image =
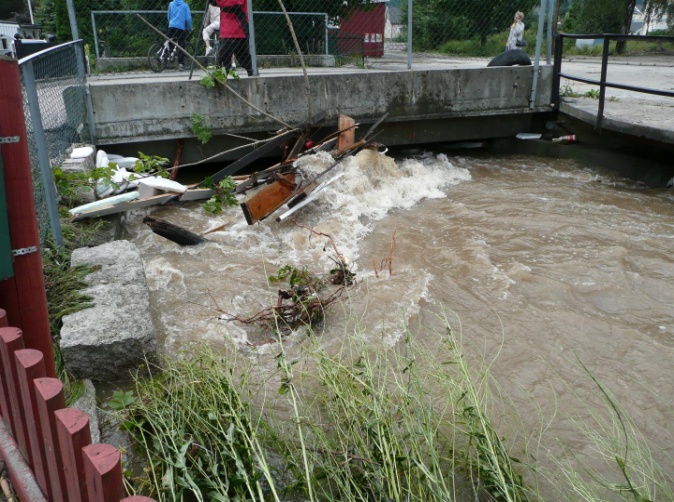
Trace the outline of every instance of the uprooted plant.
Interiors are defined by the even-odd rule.
[[[271,284],[286,283],[286,286],[278,289],[276,303],[249,316],[238,315],[225,312],[218,308],[215,309],[220,313],[219,319],[257,326],[268,336],[268,342],[276,341],[276,335],[284,336],[302,327],[314,328],[324,320],[327,307],[339,299],[347,287],[354,285],[355,275],[348,261],[338,250],[331,236],[295,222],[298,226],[308,229],[314,234],[327,237],[332,245],[335,255],[330,258],[335,265],[326,274],[312,274],[307,267],[298,267],[288,264],[281,266],[275,275],[270,275],[267,280]]]

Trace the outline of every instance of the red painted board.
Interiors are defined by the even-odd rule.
[[[26,423],[19,394],[18,378],[14,361],[14,352],[25,348],[22,332],[19,328],[9,327],[7,328],[0,328],[0,360],[2,361],[3,375],[3,379],[6,383],[7,394],[11,419],[12,427],[11,431],[22,453],[28,464],[32,466],[32,461],[30,455],[30,445],[28,437],[26,433]]]
[[[45,457],[43,437],[39,424],[39,414],[37,405],[35,388],[33,384],[33,379],[45,377],[44,358],[41,351],[33,349],[22,349],[14,353],[16,364],[19,387],[21,392],[24,414],[26,418],[26,434],[30,437],[31,455],[33,462],[33,471],[42,492],[50,499],[52,498],[50,486],[48,480],[47,464]]]
[[[55,411],[58,439],[65,473],[69,502],[88,502],[89,500],[84,471],[82,448],[91,444],[91,436],[89,426],[89,416],[83,411],[72,408],[68,408]]]
[[[62,459],[60,452],[56,422],[55,411],[65,408],[65,396],[63,383],[55,378],[39,378],[34,381],[41,433],[43,438],[51,488],[52,497],[54,502],[68,502],[65,474]]]
[[[121,463],[121,456],[118,450],[114,446],[106,444],[94,444],[84,447],[82,451],[84,460],[85,473],[89,498],[91,501],[102,502],[117,502],[125,495],[123,481]]]

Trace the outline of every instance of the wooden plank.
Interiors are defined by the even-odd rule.
[[[6,328],[0,328],[0,357],[2,361],[3,379],[6,383],[9,411],[11,418],[12,431],[21,452],[28,464],[32,466],[30,455],[30,446],[28,437],[26,433],[26,428],[25,419],[19,396],[18,380],[14,358],[14,352],[25,348],[22,332],[19,328],[8,327]]]
[[[170,193],[165,193],[154,196],[143,199],[138,199],[111,206],[107,206],[102,208],[76,214],[70,221],[78,221],[87,218],[98,217],[105,216],[131,210],[157,205],[162,205],[179,198],[182,194]]]
[[[23,106],[22,89],[17,60],[0,57],[0,137],[19,137],[19,142],[2,144],[3,169],[11,245],[12,249],[37,247],[37,251],[15,257],[13,261],[14,276],[0,282],[0,305],[8,311],[9,324],[22,329],[26,347],[41,350],[45,357],[47,376],[56,377],[40,248],[40,240],[34,200],[31,167]]]
[[[22,404],[26,421],[26,433],[30,438],[30,442],[33,471],[39,486],[48,499],[52,499],[51,487],[48,481],[48,471],[43,438],[39,424],[39,413],[37,404],[35,387],[33,383],[34,379],[45,377],[44,358],[42,352],[34,349],[22,349],[14,353],[17,370],[18,382],[22,398]]]
[[[180,202],[186,202],[190,201],[208,199],[215,193],[213,189],[207,188],[200,188],[196,189],[188,189],[185,193],[181,194],[179,198]]]
[[[155,500],[147,497],[141,496],[132,496],[121,499],[120,502],[156,502]]]
[[[241,207],[247,222],[250,225],[265,218],[284,204],[292,195],[296,186],[294,174],[289,173],[276,181],[264,187],[241,203]]]
[[[282,145],[293,136],[297,134],[296,130],[291,130],[280,134],[270,139],[263,145],[232,163],[220,171],[210,176],[211,180],[216,184],[224,178],[235,174],[251,164],[256,160],[270,153]],[[198,185],[199,189],[205,187],[205,181]]]
[[[122,475],[121,460],[121,456],[118,450],[114,446],[106,444],[96,444],[86,446],[82,450],[89,500],[99,502],[117,502],[125,495]]]
[[[356,122],[354,119],[344,114],[340,113],[338,117],[338,130],[343,131],[338,135],[336,150],[344,150],[351,147],[354,143],[355,135],[355,127]]]
[[[53,502],[64,502],[68,501],[65,474],[60,453],[55,415],[55,411],[65,408],[65,396],[63,384],[58,378],[38,378],[34,382],[40,427],[42,433],[49,474]]]
[[[55,412],[58,439],[66,480],[69,502],[89,502],[83,463],[82,448],[91,444],[91,436],[89,426],[89,416],[83,411],[72,408],[66,408]]]

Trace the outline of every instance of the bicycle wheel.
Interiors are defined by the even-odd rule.
[[[166,67],[166,63],[167,63],[164,49],[164,44],[159,42],[153,44],[150,48],[148,54],[148,63],[152,71],[158,73],[163,71]]]

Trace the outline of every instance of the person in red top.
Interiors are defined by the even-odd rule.
[[[219,51],[217,60],[218,64],[224,67],[228,74],[231,69],[232,63],[232,56],[235,55],[240,64],[245,68],[249,77],[253,74],[248,37],[249,32],[248,27],[248,12],[246,0],[216,0],[217,5],[222,9],[220,16],[220,37],[222,41]]]

